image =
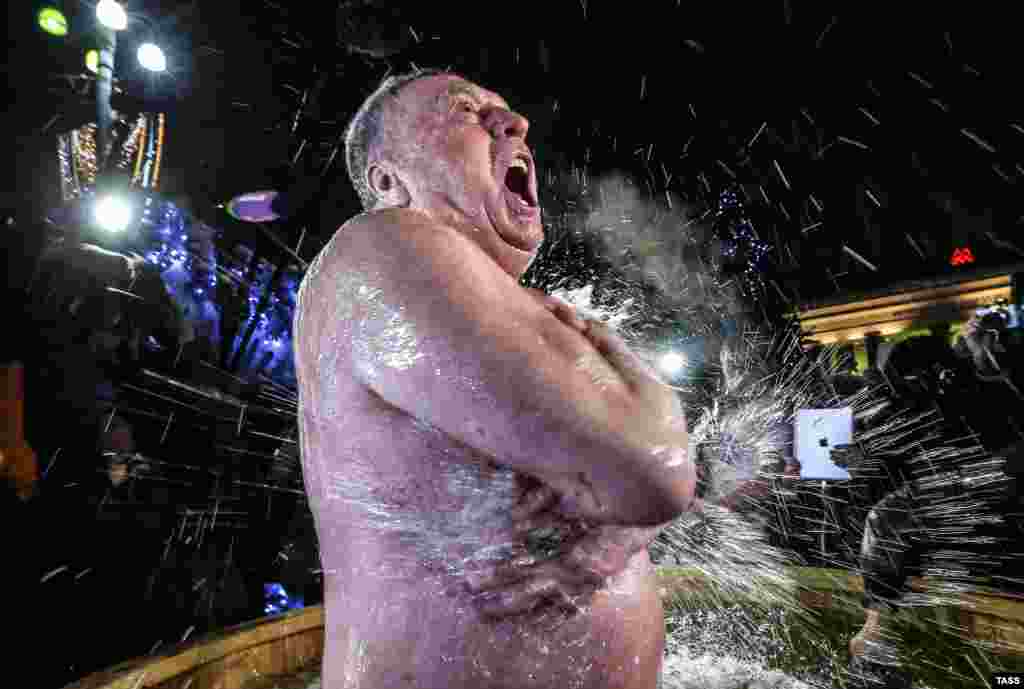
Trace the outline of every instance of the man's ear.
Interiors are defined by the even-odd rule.
[[[406,186],[390,166],[386,166],[379,163],[372,163],[367,170],[367,181],[372,191],[378,200],[379,206],[391,208],[408,206],[412,198]]]

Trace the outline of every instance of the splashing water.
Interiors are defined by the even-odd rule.
[[[725,657],[707,654],[695,656],[684,649],[677,655],[670,656],[666,659],[658,689],[810,689],[810,685],[780,672],[769,670],[761,666]]]
[[[580,316],[585,319],[600,321],[613,330],[619,330],[625,322],[637,315],[634,299],[626,299],[614,309],[600,307],[593,303],[594,284],[590,284],[577,289],[555,289],[551,295],[574,307]]]

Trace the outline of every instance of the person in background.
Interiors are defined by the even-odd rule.
[[[887,687],[907,686],[911,679],[907,670],[893,665],[887,655],[888,622],[899,608],[911,575],[919,564],[926,544],[922,539],[926,529],[915,513],[919,501],[910,459],[932,440],[970,436],[972,422],[982,430],[981,439],[988,449],[1010,436],[1000,435],[997,428],[1006,426],[1005,419],[997,424],[988,423],[983,417],[992,415],[990,406],[979,397],[980,388],[971,384],[974,375],[994,361],[989,354],[996,336],[985,335],[975,319],[964,329],[967,342],[961,345],[961,359],[957,358],[943,337],[914,337],[880,353],[881,372],[888,390],[887,399],[873,406],[866,424],[858,425],[857,434],[900,418],[921,420],[910,424],[898,447],[888,449],[883,457],[866,457],[863,444],[836,447],[832,456],[837,465],[851,467],[852,473],[871,465],[869,459],[884,469],[885,481],[871,481],[871,492],[877,494],[887,483],[890,489],[874,504],[865,521],[860,551],[860,566],[864,579],[865,624],[849,643],[852,664],[857,674],[885,682]],[[966,351],[974,367],[963,366]]]
[[[899,448],[868,460],[863,443],[837,446],[829,452],[834,463],[849,470],[856,486],[851,490],[858,504],[872,505],[865,519],[860,547],[859,564],[864,582],[863,606],[865,611],[865,621],[861,629],[849,642],[853,682],[879,681],[893,688],[908,686],[911,678],[908,672],[867,654],[868,649],[879,648],[886,634],[882,616],[896,610],[908,576],[907,567],[914,555],[909,543],[897,537],[897,530],[907,528],[911,524],[913,498],[907,461],[916,441],[924,437],[920,430]],[[880,400],[855,415],[855,437],[862,437],[865,432],[901,417],[909,418],[935,411],[935,402],[923,385],[912,385],[907,379],[921,372],[914,364],[934,357],[940,344],[932,338],[917,338],[880,349],[878,368],[869,371],[856,386],[847,376],[834,381],[838,393],[848,398],[861,392],[869,384]]]
[[[1003,306],[979,310],[964,327],[954,346],[954,351],[961,361],[970,362],[969,371],[957,387],[965,391],[954,396],[960,403],[954,406],[952,412],[969,432],[975,435],[986,450],[1003,460],[1002,469],[1008,479],[1005,488],[997,498],[996,512],[1003,518],[1003,524],[993,530],[992,536],[1018,543],[1024,536],[1022,494],[1018,489],[1024,469],[1024,367],[1024,324],[1016,310]],[[1024,566],[1005,559],[1002,581],[1012,582],[1015,590],[1019,588]]]
[[[1019,326],[1012,329],[1008,309],[995,308],[976,313],[965,325],[953,349],[961,361],[970,363],[970,373],[963,377],[952,402],[957,402],[949,412],[958,417],[973,431],[977,433],[986,449],[996,451],[1024,440],[1024,369],[1021,365],[1021,358],[1024,351],[1021,341],[1024,331]]]

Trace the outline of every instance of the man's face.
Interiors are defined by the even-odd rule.
[[[413,81],[401,91],[398,100],[390,106],[392,141],[399,177],[410,193],[412,206],[465,232],[507,271],[517,277],[527,268],[543,238],[535,169],[532,155],[525,142],[529,122],[511,110],[500,96],[454,75],[438,75]]]

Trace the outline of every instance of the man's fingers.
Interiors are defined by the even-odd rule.
[[[591,572],[576,570],[555,559],[537,563],[536,558],[526,556],[515,560],[508,564],[486,572],[478,572],[468,575],[467,580],[470,591],[477,593],[499,589],[514,588],[530,581],[557,581],[566,586],[575,587],[600,583],[600,577]]]
[[[568,587],[554,579],[534,579],[494,594],[482,596],[477,599],[478,608],[484,616],[494,618],[508,617],[529,613],[543,605],[548,605],[555,614],[556,621],[560,621],[566,614],[570,615],[580,610],[575,598],[585,595],[588,590],[574,592]]]
[[[605,324],[594,320],[589,320],[585,334],[599,352],[621,373],[628,379],[654,379],[660,381],[653,369],[628,348],[624,340]]]
[[[558,495],[554,489],[546,485],[541,486],[526,493],[520,503],[510,511],[510,518],[517,523],[517,529],[521,523],[533,516],[551,507],[558,500]]]
[[[543,602],[551,598],[559,598],[559,584],[555,581],[550,579],[526,581],[502,591],[479,598],[477,604],[482,614],[488,617],[498,618],[522,614],[529,612]]]
[[[594,542],[580,542],[569,554],[567,560],[580,572],[596,580],[604,579],[616,575],[625,569],[631,554],[625,548],[605,549],[598,548]]]
[[[586,323],[578,314],[577,310],[573,306],[554,297],[548,297],[547,304],[550,311],[564,323],[582,333],[587,329]]]
[[[531,294],[549,311],[566,324],[581,332],[586,331],[586,322],[579,316],[575,307],[568,303],[556,297],[549,295],[542,291],[534,288],[527,288],[527,291]]]
[[[534,513],[533,516],[526,517],[516,521],[514,528],[517,533],[521,534],[525,534],[543,529],[555,529],[565,524],[566,520],[564,516],[559,513]]]

